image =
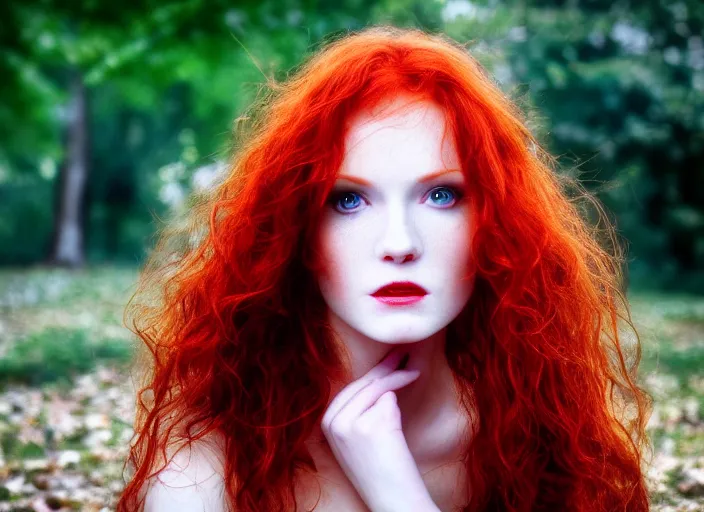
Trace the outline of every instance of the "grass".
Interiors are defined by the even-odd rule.
[[[9,349],[0,363],[0,386],[10,384],[24,384],[35,386],[63,380],[69,382],[76,375],[90,371],[99,363],[111,363],[124,364],[130,361],[132,354],[130,343],[122,339],[103,338],[96,340],[90,340],[87,330],[49,327],[18,341]]]
[[[10,308],[14,309],[38,307],[49,308],[57,305],[70,308],[75,305],[118,305],[128,298],[134,290],[137,276],[137,269],[130,267],[96,266],[85,269],[75,270],[59,268],[42,267],[0,270],[0,308]],[[117,313],[121,319],[120,308],[103,310],[112,313]]]
[[[98,363],[119,366],[128,363],[133,356],[134,342],[132,336],[122,324],[123,309],[133,290],[137,277],[136,268],[95,267],[79,271],[63,269],[43,268],[0,271],[0,390],[10,384],[24,384],[35,386],[54,384],[59,387],[69,387],[74,376],[91,371]]]

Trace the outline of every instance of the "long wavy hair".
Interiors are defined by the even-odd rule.
[[[314,279],[320,263],[315,251],[316,229],[343,158],[346,124],[354,113],[401,93],[433,102],[444,110],[469,187],[474,231],[470,249],[476,271],[474,291],[465,309],[447,328],[446,355],[474,432],[464,457],[471,499],[462,511],[648,511],[649,503],[644,476],[644,455],[651,447],[644,429],[653,403],[636,381],[641,347],[625,300],[620,243],[600,204],[575,181],[559,172],[558,165],[527,128],[525,115],[464,47],[444,37],[413,30],[375,26],[327,44],[284,83],[272,83],[247,116],[228,169],[221,182],[190,210],[187,227],[162,234],[128,309],[132,327],[146,348],[133,442],[126,465],[131,476],[117,507],[122,512],[143,507],[143,485],[167,464],[169,447],[187,445],[216,432],[222,440],[226,502],[238,512],[294,511],[294,473],[297,468],[316,469],[305,444],[331,400],[332,383],[344,375],[343,359],[333,345],[324,302]]]

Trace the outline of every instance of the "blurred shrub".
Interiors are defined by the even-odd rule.
[[[108,338],[90,342],[87,332],[81,329],[49,328],[17,341],[0,362],[0,389],[9,383],[20,383],[35,386],[50,382],[65,381],[78,374],[88,372],[100,362],[121,364],[129,361],[132,355],[132,347],[125,340]]]

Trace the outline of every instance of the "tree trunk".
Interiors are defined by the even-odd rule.
[[[71,100],[68,113],[67,146],[66,156],[57,185],[59,187],[55,212],[55,229],[50,260],[52,264],[75,267],[81,266],[85,263],[84,244],[84,226],[83,215],[88,173],[86,92],[81,73],[76,71],[71,78]]]

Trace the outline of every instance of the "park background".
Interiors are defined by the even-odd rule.
[[[122,324],[122,312],[157,233],[169,222],[179,222],[194,197],[215,182],[232,148],[234,124],[270,80],[283,80],[325,42],[368,25],[382,23],[443,33],[462,43],[485,66],[499,87],[524,109],[530,129],[559,160],[563,173],[576,177],[604,203],[627,251],[625,270],[630,301],[643,346],[641,380],[656,401],[649,427],[655,455],[648,473],[654,510],[704,510],[704,4],[698,0],[445,0],[180,0],[129,2],[26,0],[0,3],[0,510],[112,510],[122,485],[122,465],[131,434],[134,396],[128,371],[136,342]]]

